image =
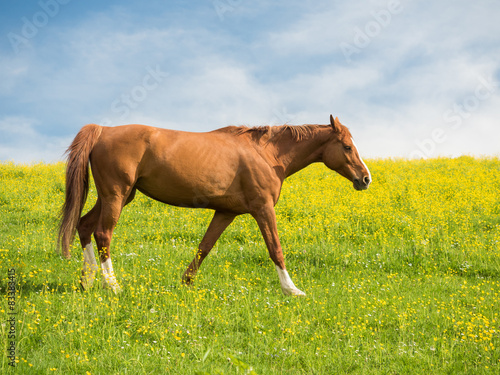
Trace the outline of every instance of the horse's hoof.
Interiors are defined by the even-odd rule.
[[[307,295],[302,291],[296,288],[294,289],[283,290],[283,293],[286,295],[305,296]]]
[[[182,280],[182,284],[186,286],[191,286],[193,283],[194,278],[192,276],[188,275],[183,275]]]

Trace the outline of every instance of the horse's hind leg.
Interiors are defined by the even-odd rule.
[[[111,198],[103,199],[101,205],[101,211],[94,235],[98,249],[100,260],[103,279],[103,288],[107,288],[111,289],[116,293],[122,290],[121,289],[114,273],[110,255],[110,245],[114,229],[120,216],[122,210],[125,205],[132,201],[135,195],[135,188],[131,188],[128,192],[121,197],[113,195]]]
[[[83,249],[84,259],[82,270],[81,285],[84,290],[88,290],[92,287],[98,268],[94,251],[91,240],[92,233],[95,231],[100,214],[101,209],[100,204],[100,200],[98,199],[94,207],[84,216],[80,220],[77,227],[81,244]]]
[[[183,282],[188,285],[191,284],[201,264],[210,251],[213,247],[220,236],[227,227],[234,219],[236,215],[217,212],[215,212],[214,216],[199,246],[197,253],[195,257],[186,270],[183,276]]]
[[[104,202],[103,200],[101,207],[101,211],[96,230],[94,234],[99,254],[103,279],[103,288],[111,288],[115,293],[120,291],[121,289],[116,279],[113,269],[110,256],[110,247],[112,235],[121,212],[121,202],[113,201],[115,202]]]

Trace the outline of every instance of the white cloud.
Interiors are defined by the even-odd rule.
[[[35,162],[53,162],[63,160],[63,155],[70,143],[70,139],[53,136],[48,136],[39,132],[36,121],[32,119],[20,117],[5,117],[0,119],[0,134],[2,134],[2,142],[0,142],[0,161],[28,164]]]
[[[57,28],[56,21],[37,39],[33,50],[16,56],[2,54],[0,60],[3,82],[0,92],[4,102],[0,142],[0,159],[11,158],[56,160],[82,125],[107,119],[114,125],[135,122],[185,130],[202,131],[231,124],[327,123],[331,112],[350,127],[363,154],[370,156],[409,156],[418,147],[417,142],[429,138],[436,128],[450,129],[442,115],[475,93],[479,77],[495,80],[499,72],[498,57],[500,26],[492,15],[500,6],[486,0],[473,3],[458,1],[450,8],[445,2],[423,3],[401,0],[401,11],[391,16],[349,62],[340,46],[342,42],[354,45],[357,30],[367,31],[388,8],[389,1],[290,3],[283,17],[278,17],[279,5],[241,3],[220,22],[215,13],[194,12],[189,22],[135,22],[136,18],[124,6],[81,19],[69,28]],[[499,127],[490,126],[500,117],[499,88],[463,121],[463,127],[447,132],[447,141],[435,145],[429,156],[485,151],[490,153],[498,149]],[[165,73],[158,81],[145,81],[152,68]],[[5,124],[19,124],[19,137]],[[255,20],[255,29],[245,29]]]

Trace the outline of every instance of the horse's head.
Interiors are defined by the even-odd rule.
[[[346,127],[341,124],[339,120],[330,115],[330,124],[333,129],[332,135],[323,153],[323,161],[326,166],[335,171],[352,182],[355,190],[364,190],[368,188],[371,182],[371,176],[369,171],[359,154],[350,132]]]

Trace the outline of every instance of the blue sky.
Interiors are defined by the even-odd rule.
[[[58,0],[24,1],[4,0],[0,7],[0,160],[21,163],[58,161],[77,132],[86,123],[113,125],[137,123],[189,131],[206,131],[229,125],[243,125],[327,123],[331,112],[350,128],[364,157],[425,157],[471,155],[500,155],[500,2],[494,0],[425,2],[413,0],[368,1],[294,0],[288,1],[234,0],[180,1],[108,1]]]

